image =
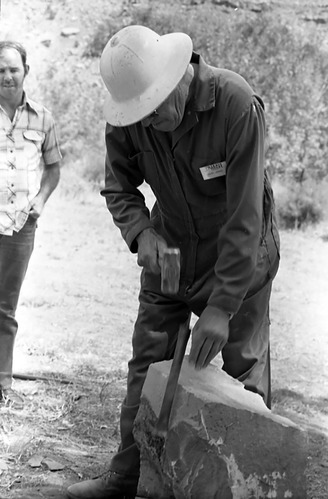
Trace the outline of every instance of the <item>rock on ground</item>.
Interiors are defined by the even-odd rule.
[[[155,499],[223,499],[285,498],[306,499],[305,469],[307,462],[307,434],[289,419],[273,414],[265,405],[260,396],[245,390],[242,384],[212,365],[202,371],[196,371],[184,360],[174,402],[168,431],[165,438],[157,432],[156,427],[171,363],[163,362],[151,366],[143,389],[142,400],[135,424],[135,437],[141,449],[141,467],[140,494]]]

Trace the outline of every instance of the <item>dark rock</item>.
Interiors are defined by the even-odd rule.
[[[79,34],[80,31],[79,28],[73,27],[66,27],[68,28],[63,28],[61,31],[61,35],[65,37],[68,37],[73,36]]]
[[[162,362],[151,366],[144,386],[141,405],[135,422],[135,437],[141,449],[141,466],[140,493],[154,499],[214,499],[289,498],[306,499],[305,469],[307,464],[307,433],[289,420],[274,414],[266,407],[261,397],[244,389],[243,385],[212,365],[202,371],[196,371],[184,361],[166,437],[158,433],[156,426],[171,362]]]

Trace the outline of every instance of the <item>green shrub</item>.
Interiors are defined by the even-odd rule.
[[[325,52],[321,50],[321,44],[324,34],[315,27],[305,29],[292,16],[287,20],[276,10],[256,14],[243,9],[236,11],[225,11],[210,3],[188,6],[175,2],[165,2],[158,0],[152,0],[147,8],[131,7],[130,17],[123,20],[120,27],[116,18],[114,27],[111,21],[98,26],[85,53],[98,57],[109,36],[125,24],[144,24],[161,34],[173,31],[183,31],[189,34],[193,40],[195,50],[202,54],[209,63],[236,71],[242,75],[262,97],[266,105],[269,143],[267,162],[271,175],[292,177],[298,182],[304,168],[313,179],[325,178],[328,174],[328,147],[327,134],[328,112],[328,59]]]
[[[64,162],[67,166],[76,162],[81,175],[88,178],[93,184],[96,178],[100,179],[100,174],[95,172],[94,167],[95,163],[97,172],[100,170],[100,162],[99,158],[101,155],[104,165],[105,155],[105,147],[104,143],[105,131],[105,120],[103,116],[103,103],[105,96],[105,90],[97,71],[92,69],[94,61],[86,61],[82,67],[77,66],[59,70],[55,68],[48,73],[43,81],[38,82],[43,93],[43,102],[53,113],[56,120]],[[87,71],[89,78],[84,78]],[[88,167],[90,164],[90,172]]]
[[[97,27],[93,35],[87,42],[87,44],[83,52],[83,56],[86,57],[98,58],[101,54],[101,53],[107,42],[118,30],[122,28],[122,22],[117,18],[109,18],[102,22],[99,22]]]
[[[328,183],[318,183],[310,180],[299,183],[294,181],[284,182],[275,179],[273,187],[274,189],[278,220],[280,228],[291,229],[298,229],[303,228],[309,225],[318,223],[327,216],[327,204],[325,200],[327,199],[328,187]]]
[[[69,163],[75,160],[80,166],[81,174],[93,183],[100,181],[102,174],[102,161],[97,158],[95,171],[88,158],[92,158],[92,153],[99,159],[104,153],[104,120],[102,116],[102,105],[106,92],[97,71],[92,72],[92,65],[98,65],[101,52],[111,36],[124,26],[131,24],[143,24],[162,34],[174,31],[187,32],[193,40],[195,51],[200,52],[208,63],[230,69],[241,74],[263,98],[266,106],[269,144],[267,156],[267,165],[273,178],[277,178],[290,187],[287,198],[278,202],[281,222],[287,225],[300,226],[320,218],[321,205],[310,194],[309,182],[317,183],[328,176],[328,149],[327,132],[328,124],[328,59],[321,47],[324,31],[306,24],[306,31],[295,16],[283,17],[275,9],[256,13],[244,9],[226,10],[215,5],[211,2],[188,6],[177,1],[150,0],[148,8],[130,4],[125,14],[96,23],[93,35],[86,42],[81,63],[78,67],[54,67],[43,87],[46,105],[54,111],[60,133],[62,146]]]

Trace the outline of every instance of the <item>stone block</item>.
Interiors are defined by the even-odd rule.
[[[197,371],[184,359],[166,436],[157,433],[156,426],[170,368],[171,361],[154,364],[150,367],[143,390],[140,408],[135,423],[134,432],[141,454],[140,495],[154,499],[258,499],[262,498],[283,499],[287,498],[306,499],[305,469],[307,462],[307,434],[290,420],[274,414],[267,408],[259,395],[246,391],[241,383],[233,379],[220,369],[211,365],[205,370]]]

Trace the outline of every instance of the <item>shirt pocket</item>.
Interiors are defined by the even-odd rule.
[[[226,191],[226,174],[219,165],[223,165],[225,163],[224,159],[220,159],[216,158],[196,156],[194,155],[191,160],[191,165],[192,173],[195,179],[199,191],[202,195],[211,196],[225,195]],[[205,179],[201,172],[206,172],[206,170],[211,168],[213,169],[212,173],[210,177]],[[215,168],[217,170],[215,173]]]
[[[42,154],[42,146],[44,139],[44,133],[36,130],[30,129],[26,129],[28,130],[23,131],[24,145],[24,153],[26,164],[28,170],[34,170],[38,169],[40,161]]]

